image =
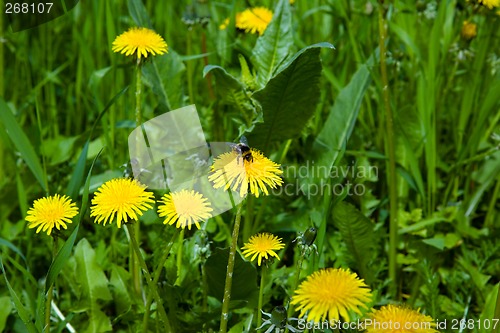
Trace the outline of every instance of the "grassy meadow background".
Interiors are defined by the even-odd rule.
[[[374,295],[370,308],[392,303],[409,305],[437,320],[472,319],[477,323],[458,332],[495,332],[477,324],[500,316],[500,121],[500,14],[474,1],[400,1],[296,0],[292,6],[285,1],[145,1],[89,0],[80,2],[65,15],[31,29],[12,33],[6,15],[0,21],[0,240],[2,268],[0,275],[0,329],[4,332],[42,332],[48,273],[53,257],[52,238],[27,228],[26,213],[36,199],[57,193],[70,195],[81,208],[104,181],[121,176],[129,159],[127,137],[135,127],[135,65],[133,59],[111,51],[113,39],[130,27],[141,25],[154,29],[168,43],[169,54],[156,57],[143,69],[142,114],[143,120],[195,103],[207,141],[237,142],[241,134],[271,159],[282,165],[284,182],[289,191],[256,198],[249,196],[244,205],[239,248],[254,234],[265,230],[281,237],[286,245],[271,267],[264,289],[263,310],[270,313],[275,306],[288,304],[299,261],[302,265],[300,279],[323,267],[348,267],[366,281]],[[145,309],[143,296],[132,292],[128,241],[122,229],[94,224],[87,209],[60,235],[59,248],[73,235],[74,246],[68,247],[55,282],[54,303],[77,332],[140,332]],[[234,214],[233,210],[209,220],[200,230],[186,230],[173,244],[159,285],[173,332],[218,332],[227,259]],[[236,261],[229,332],[255,332],[260,268],[243,260]],[[226,19],[251,6],[280,7],[282,20],[273,27],[280,34],[249,34],[236,30],[231,22],[225,30],[218,28]],[[175,227],[163,225],[153,209],[141,218],[140,244],[150,268],[156,267],[166,242],[174,233]],[[316,249],[302,260],[296,241],[297,235],[311,226],[317,227]],[[278,57],[254,61],[256,44],[276,50]],[[67,332],[66,323],[54,318],[50,329],[54,332]],[[475,37],[462,31],[464,20],[476,24]],[[352,170],[333,177],[318,174],[317,170]],[[267,85],[280,70],[290,74],[286,79]],[[150,331],[162,331],[155,317],[150,318]],[[252,76],[267,67],[268,78]],[[441,332],[457,332],[449,326]],[[280,100],[271,97],[281,91]]]

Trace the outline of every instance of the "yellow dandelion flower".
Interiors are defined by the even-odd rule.
[[[473,39],[477,34],[477,25],[474,23],[466,20],[463,23],[461,31],[461,35],[464,39],[469,40]]]
[[[237,15],[235,24],[236,28],[243,30],[247,33],[249,33],[262,35],[271,21],[272,20],[273,12],[265,7],[253,7],[245,10]]]
[[[234,191],[239,191],[240,197],[246,196],[250,186],[250,192],[258,198],[261,190],[265,195],[269,194],[267,186],[274,189],[283,184],[283,180],[278,176],[284,172],[279,169],[280,165],[268,159],[258,150],[251,148],[251,153],[254,161],[249,161],[241,157],[237,152],[233,151],[221,154],[215,160],[211,172],[208,179],[213,182],[216,189],[224,187],[224,191],[230,188]]]
[[[366,303],[370,302],[372,296],[369,289],[362,279],[359,279],[357,275],[346,269],[339,269],[329,268],[318,271],[307,277],[307,279],[301,283],[292,299],[291,304],[298,305],[296,309],[301,311],[299,316],[303,318],[307,311],[307,320],[318,323],[328,319],[329,321],[338,320],[342,317],[344,321],[350,322],[349,312],[354,312],[361,316],[360,307],[367,309]]]
[[[112,223],[116,216],[117,227],[121,227],[122,222],[127,223],[128,219],[135,220],[142,216],[143,212],[151,208],[154,202],[152,193],[145,190],[145,186],[133,179],[125,178],[118,178],[106,182],[98,189],[92,201],[91,213],[90,217],[96,217],[94,223]]]
[[[500,0],[478,0],[479,3],[489,8],[489,9],[493,9],[495,7],[500,7]]]
[[[437,333],[438,331],[434,329],[435,325],[432,318],[429,316],[422,314],[415,310],[400,306],[388,305],[374,311],[371,316],[371,321],[369,325],[367,323],[367,333]]]
[[[151,29],[140,27],[136,28],[131,28],[127,31],[116,37],[112,44],[112,49],[114,52],[118,52],[127,56],[133,55],[135,54],[140,60],[141,56],[147,58],[149,52],[153,55],[160,55],[168,52],[167,44],[162,37]]]
[[[78,214],[78,209],[69,197],[56,194],[55,195],[41,198],[34,201],[33,207],[28,210],[26,220],[29,224],[29,229],[37,227],[36,233],[39,233],[41,230],[49,235],[51,234],[53,228],[56,227],[59,231],[61,227],[67,229],[66,223],[72,223],[72,218]]]
[[[263,258],[267,259],[271,256],[280,259],[275,251],[282,249],[285,245],[281,242],[281,238],[279,238],[269,233],[259,233],[259,234],[252,236],[249,240],[242,248],[243,252],[242,252],[245,257],[251,257],[250,261],[252,261],[258,256],[258,264],[260,267]]]
[[[182,191],[165,194],[160,201],[163,204],[158,207],[158,213],[160,217],[165,217],[164,224],[172,225],[176,222],[176,227],[184,229],[187,226],[190,231],[191,225],[195,224],[198,229],[200,229],[200,222],[205,221],[212,217],[211,212],[213,211],[207,198],[205,198],[202,194],[195,191],[181,190]]]

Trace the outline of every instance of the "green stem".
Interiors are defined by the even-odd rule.
[[[46,300],[45,309],[45,327],[43,331],[46,332],[50,332],[50,324],[51,306],[53,295],[54,284],[52,284],[49,289],[48,292]],[[53,257],[54,259],[57,253],[57,248],[58,240],[57,236],[53,236],[53,247],[52,251],[53,253]]]
[[[182,229],[181,233],[180,231],[179,242],[179,246],[177,250],[177,259],[176,257],[177,272],[181,272],[182,268],[182,261],[183,249],[184,233],[184,229]],[[180,274],[179,274],[175,283],[177,286],[178,284],[179,286],[181,277]]]
[[[152,293],[157,305],[159,311],[160,319],[163,321],[165,330],[167,332],[172,332],[169,321],[167,316],[157,289],[156,284],[154,284],[146,264],[142,256],[136,237],[135,230],[134,226],[129,223],[125,223],[126,227],[130,235],[130,240],[139,262],[140,266],[144,273],[149,288],[149,292]]]
[[[233,274],[235,259],[236,249],[238,238],[241,219],[241,215],[243,202],[242,202],[237,206],[237,210],[232,237],[232,242],[230,248],[227,269],[225,284],[224,294],[223,299],[221,316],[220,333],[226,333],[229,316],[229,304],[231,296],[231,291]]]
[[[386,61],[386,49],[385,45],[387,36],[387,29],[385,20],[383,15],[384,5],[384,1],[380,0],[378,13],[379,33],[380,64],[381,68],[382,90],[385,113],[385,118],[387,137],[386,153],[389,157],[388,166],[389,206],[390,204],[389,260],[389,277],[391,281],[390,292],[395,298],[397,294],[397,265],[396,261],[397,249],[397,237],[398,221],[397,210],[398,208],[396,175],[395,142],[395,136],[393,126],[393,114],[390,106],[389,89]]]
[[[260,327],[262,324],[262,311],[261,313],[263,302],[263,298],[265,282],[265,276],[267,272],[267,267],[265,262],[261,270],[261,277],[259,293],[258,306],[257,327]],[[262,332],[258,329],[258,333]]]
[[[192,61],[188,61],[186,62],[187,70],[188,92],[190,103],[192,104],[196,103],[194,101],[193,76],[194,78],[193,71],[193,65]],[[188,28],[186,39],[186,50],[187,56],[191,55],[192,49],[192,30]]]
[[[172,247],[175,242],[175,240],[179,233],[179,229],[176,228],[172,236],[170,241],[167,245],[163,254],[154,272],[153,283],[156,287],[157,286],[162,270],[169,255]],[[143,332],[147,332],[149,318],[153,296],[151,289],[148,293],[147,298],[145,312],[143,319]]]
[[[135,116],[136,126],[141,126],[142,120],[141,102],[142,94],[142,84],[141,59],[139,58],[137,59],[136,74],[136,93],[135,91],[136,103]],[[137,295],[141,295],[141,280],[139,262],[139,258],[131,250],[131,267],[132,279],[135,292]],[[135,223],[132,228],[135,228],[134,233],[136,238],[135,241],[138,242],[140,235],[140,230],[139,223]]]
[[[141,60],[139,59],[137,60],[136,75],[136,90],[135,94],[136,98],[136,105],[135,114],[136,122],[136,126],[141,126],[142,120],[141,102],[142,94],[142,83]]]

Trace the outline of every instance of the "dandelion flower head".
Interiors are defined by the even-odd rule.
[[[418,311],[405,307],[392,305],[388,305],[374,311],[371,315],[372,322],[380,323],[380,325],[367,325],[366,333],[437,333],[438,331],[434,329],[435,325],[431,317],[420,313]],[[384,323],[392,323],[389,325],[384,325]]]
[[[291,304],[295,305],[297,310],[300,310],[300,317],[304,317],[307,313],[307,320],[318,323],[328,319],[329,321],[338,320],[342,317],[343,321],[350,322],[349,312],[353,312],[359,315],[362,315],[360,308],[368,309],[367,305],[371,300],[371,292],[363,280],[359,278],[356,274],[346,269],[342,269],[328,268],[315,272],[299,285],[292,299]]]
[[[477,25],[474,23],[466,20],[463,23],[461,31],[461,35],[464,39],[469,40],[473,39],[477,34]]]
[[[265,7],[256,7],[252,8],[249,8],[240,13],[237,14],[235,24],[236,28],[243,30],[247,33],[249,33],[262,35],[271,21],[273,16],[273,12]]]
[[[167,44],[161,36],[152,30],[144,27],[134,27],[136,28],[131,28],[127,31],[116,37],[112,44],[112,49],[114,52],[118,52],[127,56],[136,55],[139,60],[142,56],[147,59],[149,53],[153,55],[161,55],[168,52]]]
[[[41,198],[34,201],[33,207],[28,210],[26,220],[29,224],[29,229],[37,227],[36,234],[41,231],[46,232],[49,236],[55,226],[59,231],[61,227],[67,229],[66,223],[72,223],[72,218],[78,214],[78,209],[69,197],[56,194],[55,195]]]
[[[220,155],[214,160],[209,178],[215,189],[224,188],[224,190],[232,189],[234,191],[238,191],[241,197],[245,197],[249,191],[258,198],[261,190],[266,195],[270,194],[267,187],[275,189],[284,183],[280,176],[284,172],[280,169],[280,165],[266,158],[262,153],[251,147],[252,161],[247,160],[234,151],[227,152]]]
[[[278,237],[269,233],[259,233],[259,234],[252,236],[246,244],[242,248],[243,252],[242,252],[245,257],[251,257],[251,262],[258,256],[258,265],[260,266],[263,258],[267,260],[271,256],[277,258],[279,261],[279,257],[275,251],[280,250],[285,246]]]
[[[176,222],[176,227],[184,229],[186,226],[190,230],[192,224],[195,224],[198,229],[200,229],[200,222],[208,220],[212,216],[211,212],[213,211],[207,198],[205,198],[202,194],[192,190],[182,190],[177,192],[172,192],[164,195],[160,201],[161,203],[158,208],[158,213],[160,217],[165,217],[164,224],[172,225]]]
[[[500,0],[478,0],[479,3],[489,8],[489,9],[493,9],[495,7],[500,7]]]
[[[122,223],[126,223],[129,219],[136,220],[147,210],[151,208],[154,202],[152,193],[145,190],[145,186],[141,184],[136,180],[128,178],[117,178],[106,182],[98,189],[92,201],[91,213],[90,216],[95,218],[95,222],[101,224],[112,223],[116,216],[117,227],[120,228]]]

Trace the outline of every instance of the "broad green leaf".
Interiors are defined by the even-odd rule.
[[[62,136],[57,136],[57,137],[44,140],[42,145],[48,161],[48,164],[52,166],[68,161],[71,158],[74,151],[74,145],[78,138],[77,136],[68,137]]]
[[[148,14],[146,9],[142,1],[140,0],[128,0],[127,3],[129,12],[136,25],[140,27],[145,27],[150,28],[151,26],[151,21]]]
[[[16,293],[11,286],[6,273],[3,263],[2,257],[0,254],[0,267],[2,271],[4,278],[6,284],[10,294],[10,298],[14,304],[15,309],[17,313],[25,325],[29,333],[35,333],[39,332],[33,322],[33,317],[28,308],[23,305],[19,297]]]
[[[95,251],[84,237],[75,247],[76,272],[79,277],[80,287],[86,303],[90,309],[89,320],[89,325],[86,332],[99,332],[111,330],[111,323],[108,317],[103,314],[99,307],[98,300],[111,300],[112,296],[108,288],[108,280],[102,268],[97,262]]]
[[[142,70],[144,82],[151,87],[154,93],[159,97],[160,105],[164,107],[167,111],[179,108],[183,106],[183,92],[182,88],[183,84],[183,74],[185,70],[185,67],[179,56],[175,51],[171,50],[168,54],[161,55],[155,57],[149,62],[144,65]]]
[[[4,297],[0,297],[0,332],[3,332],[5,328],[6,321],[12,310],[12,304],[9,296],[2,296]]]
[[[255,108],[252,104],[250,98],[246,95],[244,87],[240,81],[235,78],[220,66],[208,65],[204,69],[203,74],[204,78],[210,72],[215,78],[217,85],[217,94],[220,96],[222,103],[232,106],[237,110],[238,110],[242,117],[248,121],[251,121]]]
[[[258,38],[252,53],[252,62],[257,71],[257,83],[259,87],[264,87],[290,55],[291,49],[293,42],[291,18],[291,14],[288,0],[280,0],[275,10],[272,20],[265,31],[263,35]]]
[[[295,54],[286,67],[268,82],[264,89],[256,92],[253,97],[261,103],[264,123],[257,123],[253,132],[248,136],[251,145],[266,151],[270,143],[296,137],[302,130],[313,113],[320,94],[319,82],[322,68],[319,55],[321,47],[334,48],[330,43],[320,43],[305,48]]]
[[[243,300],[249,303],[255,302],[258,291],[257,284],[257,272],[253,265],[244,261],[239,253],[236,253],[231,292],[231,302],[239,300]],[[207,260],[205,264],[205,269],[207,277],[208,289],[208,294],[222,301],[225,284],[226,272],[229,255],[229,249],[216,249],[213,253]]]
[[[316,139],[315,148],[320,149],[327,149],[320,157],[320,163],[317,165],[326,166],[330,171],[340,155],[345,151],[346,144],[349,139],[355,124],[364,94],[370,82],[370,74],[367,65],[362,65],[355,74],[347,86],[342,89],[337,97],[323,128]]]
[[[360,275],[369,283],[373,280],[373,275],[367,265],[370,259],[373,258],[373,253],[376,242],[374,235],[374,224],[355,207],[351,204],[343,201],[334,206],[333,213],[333,219],[335,224],[338,228],[347,247],[348,255],[352,259],[355,266],[359,271]]]
[[[34,148],[20,126],[17,122],[11,110],[2,98],[0,98],[0,120],[14,145],[30,169],[44,191],[48,191],[46,177]]]
[[[117,265],[113,265],[111,273],[110,282],[111,289],[114,297],[114,305],[116,309],[117,313],[124,313],[129,311],[133,303],[128,290],[130,275],[123,267]]]
[[[500,289],[500,283],[497,283],[491,290],[488,294],[486,298],[485,304],[481,314],[479,320],[482,324],[480,332],[484,333],[495,332],[499,332],[500,328],[500,318],[498,318],[497,314],[500,313],[500,308],[496,310],[495,309],[500,306],[496,303],[499,297]],[[494,330],[495,322],[497,327]],[[493,319],[496,318],[496,320]]]

